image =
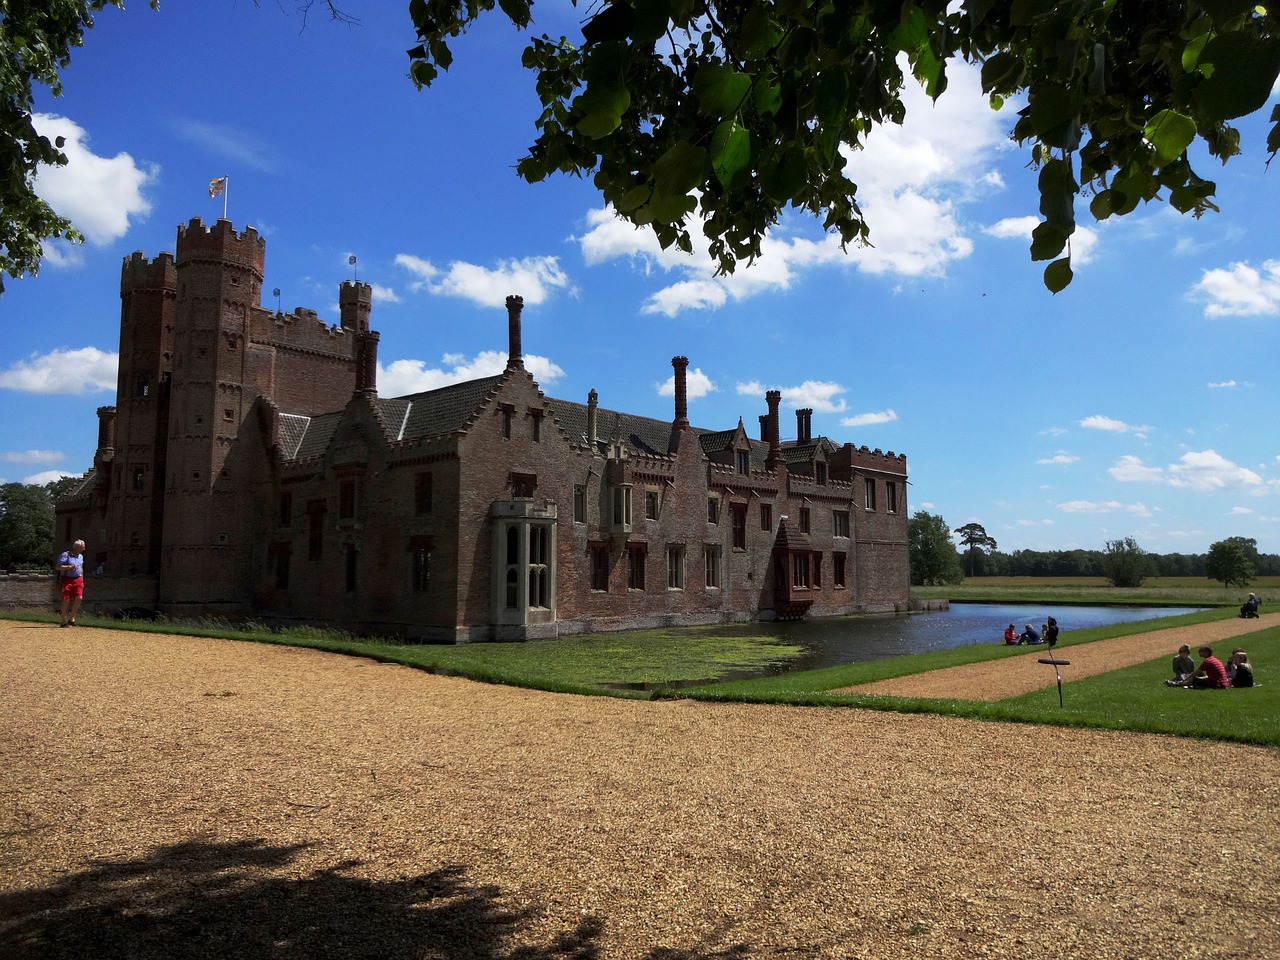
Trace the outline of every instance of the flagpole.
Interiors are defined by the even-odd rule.
[[[224,176],[224,185],[223,194],[224,202],[223,219],[227,219],[227,209],[229,193],[229,176]]]

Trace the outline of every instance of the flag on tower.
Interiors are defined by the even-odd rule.
[[[215,198],[221,195],[226,187],[228,177],[224,177],[214,178],[209,181],[209,194],[210,198]]]

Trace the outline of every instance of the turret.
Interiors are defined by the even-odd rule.
[[[372,285],[355,281],[344,281],[339,288],[340,325],[343,329],[358,333],[368,331],[372,300]]]

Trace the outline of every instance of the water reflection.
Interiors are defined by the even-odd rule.
[[[795,622],[742,624],[729,629],[737,635],[775,636],[781,641],[805,647],[807,653],[786,663],[780,670],[806,670],[889,658],[909,654],[922,653],[976,643],[1003,644],[1003,631],[1012,622],[1020,632],[1027,623],[1033,623],[1038,633],[1050,614],[1056,618],[1063,639],[1069,639],[1072,631],[1189,613],[1194,607],[1041,606],[1025,604],[955,604],[950,610],[926,613],[807,620]],[[726,627],[719,627],[716,632],[725,633]],[[781,672],[776,667],[768,673]]]

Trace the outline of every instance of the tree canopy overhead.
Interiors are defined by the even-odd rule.
[[[954,5],[945,0],[584,0],[581,37],[532,37],[522,63],[537,74],[537,137],[517,166],[519,176],[534,183],[556,172],[590,176],[617,213],[636,226],[651,226],[663,246],[692,251],[694,230],[701,230],[722,272],[759,255],[765,234],[787,207],[810,212],[847,244],[873,240],[846,165],[872,127],[904,120],[903,89],[913,76],[935,100],[947,90],[947,66],[957,60],[981,66],[981,86],[996,107],[1011,97],[1027,102],[1010,133],[1029,150],[1038,178],[1041,222],[1032,234],[1031,259],[1045,262],[1044,283],[1054,293],[1069,284],[1077,196],[1090,195],[1089,210],[1098,219],[1127,214],[1155,198],[1198,216],[1214,208],[1215,184],[1193,169],[1190,154],[1196,144],[1222,162],[1240,152],[1240,135],[1230,121],[1263,109],[1280,69],[1280,44],[1271,10],[1248,0],[970,0]],[[495,6],[519,29],[533,23],[532,0],[411,0],[408,8],[420,42],[409,53],[413,82],[428,87],[453,61],[450,43]],[[1266,146],[1273,156],[1280,147],[1279,107]]]

